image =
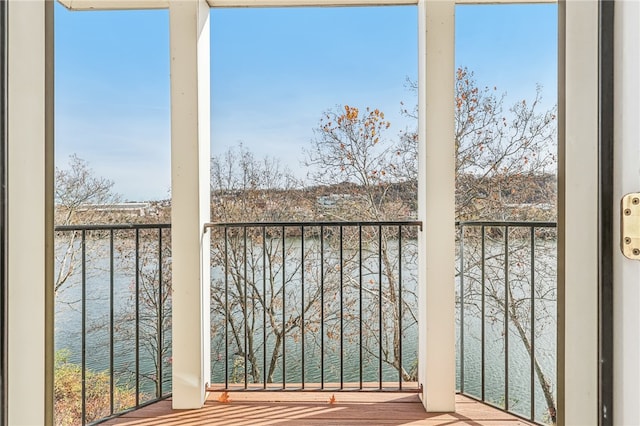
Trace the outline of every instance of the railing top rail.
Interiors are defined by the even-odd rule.
[[[504,226],[513,227],[540,228],[553,228],[557,227],[557,222],[537,221],[455,221],[456,226],[475,226],[498,227],[506,227]]]
[[[69,231],[87,231],[110,230],[125,230],[148,229],[167,229],[171,228],[171,223],[125,223],[123,224],[102,224],[80,225],[57,225],[53,228],[56,232]]]
[[[303,226],[308,227],[327,226],[325,227],[340,226],[417,226],[422,229],[423,222],[418,220],[409,220],[407,221],[285,221],[263,222],[227,222],[205,223],[203,228],[244,227],[298,227]],[[150,229],[167,229],[171,228],[171,223],[125,223],[121,224],[98,224],[76,225],[56,225],[54,231],[72,231],[121,230]],[[455,221],[456,226],[522,227],[549,228],[553,228],[557,227],[557,222],[539,221]]]
[[[352,226],[418,226],[422,230],[422,221],[414,220],[410,221],[305,221],[299,221],[253,222],[239,222],[217,223],[207,223],[204,225],[205,229],[215,228],[234,227],[242,228],[245,227],[302,227],[300,226],[310,227],[327,226],[325,227]]]

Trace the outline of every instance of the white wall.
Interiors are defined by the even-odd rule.
[[[616,221],[620,221],[619,201],[624,194],[631,192],[640,192],[640,15],[640,1],[616,1],[615,8],[615,129],[614,139],[615,149],[614,203]],[[640,262],[624,258],[618,248],[620,242],[616,240],[614,259],[614,420],[617,425],[640,425]],[[619,229],[618,222],[615,229]]]

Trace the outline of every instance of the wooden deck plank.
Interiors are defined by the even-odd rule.
[[[513,416],[460,395],[456,396],[456,413],[425,413],[417,394],[395,393],[342,392],[335,395],[336,403],[328,404],[331,393],[321,392],[229,392],[231,403],[221,403],[217,401],[220,392],[211,394],[204,407],[198,410],[171,410],[171,400],[165,400],[131,412],[102,424],[107,425],[152,426],[160,425],[171,426],[202,426],[206,425],[227,426],[242,426],[275,425],[279,426],[322,425],[382,425],[404,425],[427,426],[443,425],[504,426],[526,425],[530,424]]]

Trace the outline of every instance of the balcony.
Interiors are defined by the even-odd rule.
[[[232,400],[230,404],[221,404],[216,400],[217,395],[211,396],[200,411],[172,410],[170,401],[165,400],[105,422],[104,425],[153,425],[174,426],[187,424],[192,425],[315,425],[421,425],[425,426],[440,425],[500,425],[511,426],[532,424],[514,416],[478,402],[462,395],[456,396],[456,413],[426,413],[417,395],[413,394],[382,393],[350,393],[336,395],[336,404],[327,404],[331,394],[321,393],[268,393],[231,393]]]
[[[255,424],[258,419],[268,424],[444,424],[475,422],[479,424],[528,424],[524,419],[539,423],[552,421],[555,396],[555,317],[555,223],[527,222],[465,222],[457,224],[457,382],[456,413],[426,414],[419,396],[418,371],[417,291],[418,239],[421,222],[382,222],[232,223],[207,225],[203,235],[210,239],[211,257],[210,366],[209,397],[202,409],[193,411],[171,410],[172,372],[171,226],[142,224],[56,227],[59,278],[66,284],[59,288],[56,313],[56,350],[67,350],[57,363],[58,371],[76,375],[82,386],[63,398],[61,375],[57,375],[57,413],[65,413],[73,423],[138,424],[212,424]]]

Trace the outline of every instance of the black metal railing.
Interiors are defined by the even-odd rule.
[[[65,424],[92,424],[169,396],[171,388],[171,359],[170,224],[121,224],[116,225],[59,226],[55,227],[56,261],[55,281],[56,289],[56,352],[57,356],[55,378],[56,392],[55,417]],[[79,392],[65,388],[68,380],[81,380]]]
[[[551,222],[486,222],[457,222],[458,230],[457,266],[458,376],[457,381],[460,392],[535,422],[555,422],[556,296],[556,224]]]
[[[347,390],[417,390],[417,236],[422,224],[416,221],[384,222],[227,223],[206,225],[211,238],[211,279],[212,384],[222,389]],[[56,350],[66,351],[65,362],[56,363],[56,369],[77,366],[82,389],[73,397],[78,406],[72,424],[95,423],[168,396],[171,389],[171,268],[170,225],[56,226]],[[555,411],[556,224],[548,222],[458,222],[457,251],[458,390],[465,394],[538,423],[554,419]],[[59,406],[56,413],[69,413],[69,407]]]
[[[322,222],[224,223],[206,225],[211,232],[212,250],[212,382],[222,389],[350,390],[355,389],[416,389],[417,355],[417,233],[422,223],[415,221],[399,222]]]

